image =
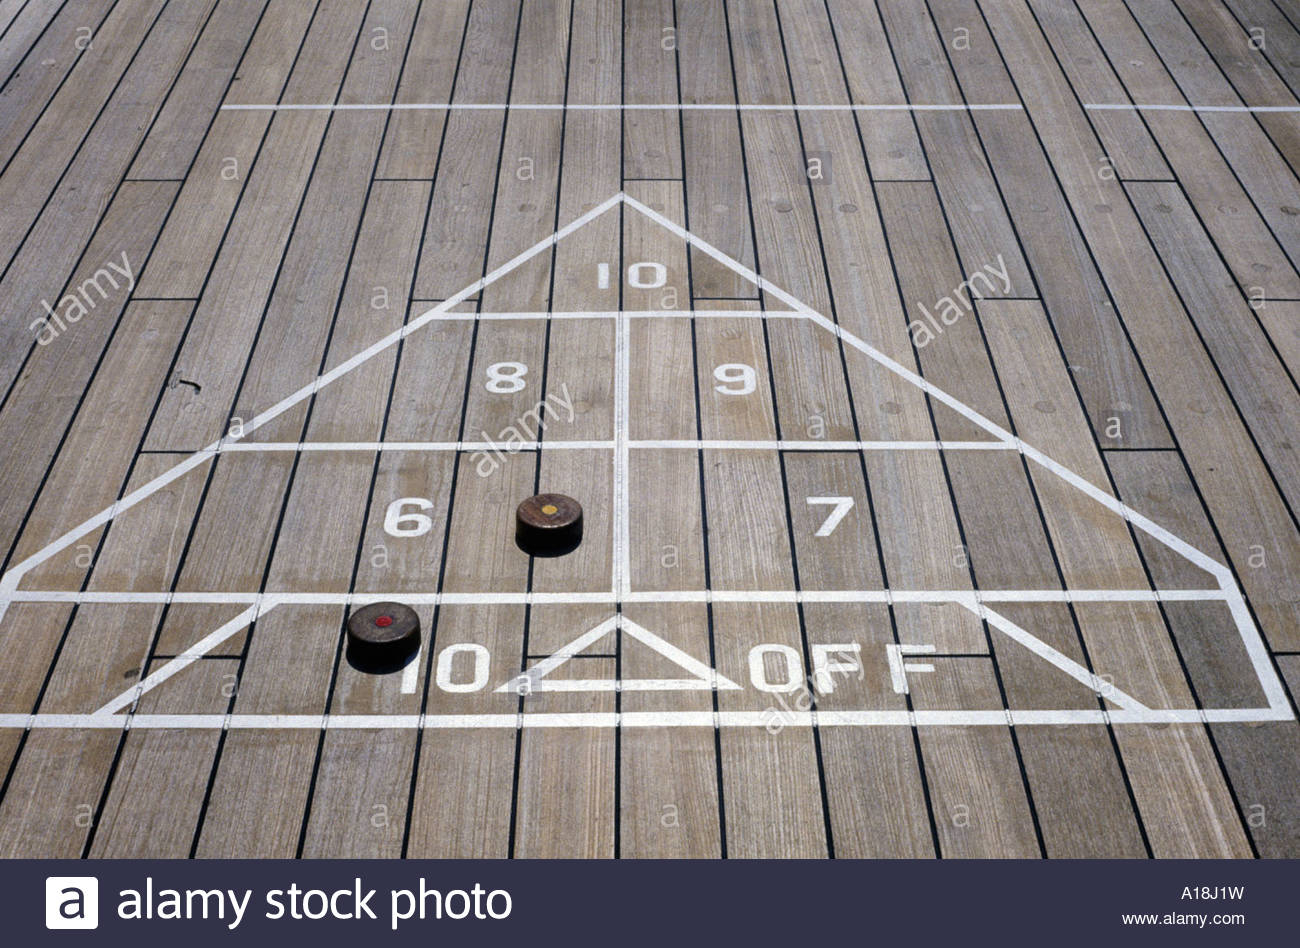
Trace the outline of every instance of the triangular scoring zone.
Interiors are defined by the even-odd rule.
[[[460,304],[611,209],[624,204],[732,270],[759,289],[788,306],[794,317],[808,320],[932,397],[993,437],[989,445],[1014,448],[1030,460],[1042,466],[1218,579],[1225,594],[1235,590],[1235,581],[1227,568],[1028,444],[983,415],[792,296],[751,269],[632,197],[618,193],[458,292],[321,375],[244,424],[238,433],[224,435],[9,569],[0,580],[0,617],[25,573],[222,451],[237,450],[236,445],[265,425],[388,348],[437,319],[445,319]]]
[[[622,615],[615,615],[605,620],[495,690],[500,693],[515,692],[522,694],[562,691],[715,690],[739,690],[740,686],[666,640]],[[680,679],[588,679],[558,680],[547,677],[560,666],[617,629],[687,671],[691,677]]]
[[[471,284],[318,377],[247,422],[239,434],[226,434],[18,563],[0,577],[0,620],[11,602],[85,598],[83,593],[17,590],[23,578],[29,571],[224,450],[238,450],[239,441],[380,353],[437,319],[444,319],[460,304],[608,211],[621,205],[637,212],[732,271],[790,309],[785,317],[807,319],[991,435],[989,446],[1015,450],[1213,576],[1219,589],[1175,592],[1177,598],[1213,599],[1224,602],[1231,612],[1270,705],[1266,711],[1291,717],[1288,702],[1263,642],[1230,569],[1147,518],[815,310],[733,258],[641,202],[619,192]],[[688,655],[671,655],[659,646],[675,647],[617,615],[566,646],[572,653],[557,653],[557,665],[591,643],[577,644],[595,633],[605,634],[618,626],[692,672],[694,679],[674,682],[675,687],[738,688]],[[526,677],[540,691],[565,684],[541,681],[554,666],[549,658],[501,687],[509,689]],[[977,592],[969,599],[952,599],[967,608],[987,614]],[[109,596],[125,602],[147,595],[123,593]],[[271,594],[276,601],[293,598]],[[1167,594],[1154,592],[1152,598],[1160,599]]]

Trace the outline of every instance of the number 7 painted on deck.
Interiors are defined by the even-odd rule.
[[[853,497],[809,497],[806,502],[810,505],[833,505],[833,510],[815,533],[816,537],[829,537],[855,503]]]

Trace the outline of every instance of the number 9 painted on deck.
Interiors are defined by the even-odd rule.
[[[714,386],[717,392],[728,395],[745,395],[753,393],[756,389],[757,381],[757,376],[753,367],[745,364],[734,363],[718,365],[713,372],[714,376],[721,384]]]

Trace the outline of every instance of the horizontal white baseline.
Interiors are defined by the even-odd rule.
[[[543,442],[531,441],[487,442],[253,442],[242,441],[223,443],[218,453],[389,451],[467,452],[496,451],[512,452],[538,450],[613,450],[616,446],[616,441],[575,441],[556,440]],[[987,441],[859,441],[797,440],[684,440],[632,440],[625,445],[632,449],[836,451],[1017,450],[1013,442]]]
[[[942,710],[782,711],[775,708],[763,711],[688,711],[577,713],[543,712],[515,714],[425,715],[89,714],[0,714],[0,728],[16,729],[253,729],[278,730],[403,729],[447,729],[737,727],[953,726],[1011,726],[1020,725],[1215,723],[1292,720],[1289,709],[1256,708],[1112,710],[1088,709],[1033,710]]]
[[[749,104],[721,103],[412,103],[312,103],[292,104],[258,103],[252,104],[232,103],[220,106],[223,111],[426,111],[430,110],[475,111],[706,111],[734,112],[739,111],[805,112],[828,111],[1019,111],[1024,107],[1018,103],[986,104],[803,104],[759,103]]]
[[[448,593],[376,592],[335,593],[276,591],[265,592],[185,591],[178,592],[17,590],[5,598],[14,602],[88,603],[249,604],[308,605],[354,605],[393,600],[415,605],[548,604],[598,604],[670,602],[814,602],[918,603],[1223,601],[1228,597],[1222,589],[954,590],[701,590],[643,591],[619,594],[612,592],[473,592]]]
[[[1140,103],[1097,103],[1084,105],[1085,110],[1098,111],[1160,111],[1210,113],[1289,113],[1300,112],[1300,106],[1253,106],[1166,104]]]
[[[530,311],[479,312],[475,311],[449,311],[432,314],[428,321],[462,322],[483,321],[597,320],[611,320],[620,316],[632,319],[695,318],[718,319],[779,319],[802,320],[809,319],[808,311],[767,309],[759,310],[698,310],[667,309],[657,310]]]

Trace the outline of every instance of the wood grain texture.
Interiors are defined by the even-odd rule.
[[[0,1],[0,595],[0,855],[70,857],[578,858],[1293,857],[1299,854],[1299,569],[1300,125],[1292,112],[1300,94],[1300,21],[1271,0],[879,0],[606,3],[593,0]],[[349,612],[378,598],[411,601],[422,623],[421,650],[400,669],[360,668],[344,646]],[[568,493],[584,505],[584,543],[562,557],[532,558],[513,542],[515,505],[540,490]],[[112,726],[70,727],[66,719],[113,704]],[[1163,542],[1145,516],[1195,549]]]

